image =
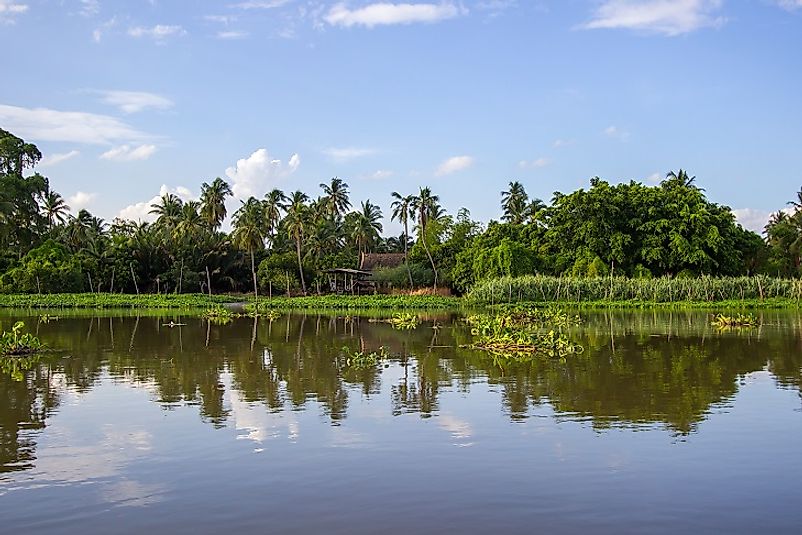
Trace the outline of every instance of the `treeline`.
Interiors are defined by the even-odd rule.
[[[481,225],[463,208],[452,216],[442,208],[439,197],[426,187],[413,194],[390,193],[389,216],[404,228],[399,237],[382,237],[382,208],[368,200],[353,206],[347,183],[337,177],[322,185],[316,197],[299,191],[288,194],[276,189],[248,199],[231,215],[225,206],[233,191],[220,177],[202,185],[199,201],[186,201],[168,193],[150,208],[156,221],[148,223],[116,219],[107,223],[83,209],[73,215],[62,196],[51,189],[47,178],[33,171],[42,156],[36,146],[0,129],[0,291],[7,293],[105,292],[147,293],[232,292],[316,293],[328,289],[325,269],[339,267],[357,268],[361,252],[405,252],[408,261],[401,266],[376,272],[378,281],[395,288],[441,286],[463,293],[477,282],[496,277],[536,274],[584,277],[618,275],[638,278],[769,274],[782,277],[799,277],[802,239],[802,191],[788,212],[778,212],[767,226],[765,239],[737,224],[730,208],[710,202],[686,171],[671,172],[659,186],[648,186],[635,182],[613,185],[595,177],[587,188],[569,194],[555,193],[550,205],[529,197],[520,182],[511,182],[502,195],[502,221]],[[230,234],[220,230],[229,214],[233,225]]]

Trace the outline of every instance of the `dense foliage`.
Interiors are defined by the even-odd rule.
[[[0,293],[106,292],[111,293],[195,293],[250,292],[266,295],[325,293],[329,289],[326,268],[358,268],[361,252],[403,252],[408,260],[403,266],[378,271],[374,278],[385,287],[401,289],[440,285],[462,294],[479,282],[501,277],[536,275],[586,277],[619,275],[633,278],[749,275],[764,273],[789,278],[800,276],[802,238],[802,194],[789,210],[777,213],[766,228],[766,239],[739,226],[730,208],[711,202],[686,172],[671,173],[656,187],[635,182],[612,184],[595,177],[587,189],[555,194],[550,205],[529,197],[521,183],[512,181],[501,197],[502,222],[491,221],[487,227],[473,220],[466,208],[451,216],[441,207],[439,197],[427,186],[412,194],[391,193],[389,216],[404,228],[400,237],[382,238],[382,208],[368,200],[352,206],[347,183],[338,177],[321,184],[321,195],[314,198],[299,190],[288,195],[277,189],[244,200],[232,215],[225,206],[232,194],[231,186],[219,178],[202,184],[199,201],[185,201],[170,193],[151,206],[152,223],[123,220],[105,221],[82,209],[73,215],[63,198],[49,187],[49,179],[33,171],[42,156],[37,147],[0,129]],[[230,234],[220,229],[230,214],[232,227]]]

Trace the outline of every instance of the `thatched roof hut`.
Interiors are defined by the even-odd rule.
[[[405,257],[404,253],[362,253],[360,260],[360,270],[373,272],[379,269],[395,268],[403,265]]]

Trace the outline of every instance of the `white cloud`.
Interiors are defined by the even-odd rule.
[[[350,147],[336,148],[332,147],[322,151],[324,154],[333,160],[340,163],[349,161],[358,158],[370,155],[375,153],[375,150],[368,148]]]
[[[435,176],[443,176],[467,169],[472,166],[474,162],[474,158],[470,156],[455,156],[446,160],[439,165],[435,172]]]
[[[733,209],[733,214],[736,216],[736,220],[745,228],[759,233],[763,233],[764,228],[771,217],[776,211],[772,212],[768,211],[750,208],[744,208],[740,209]],[[791,207],[786,207],[781,210],[789,215],[793,215],[794,209]]]
[[[0,123],[6,129],[12,131],[18,136],[36,141],[57,141],[92,144],[110,144],[121,141],[127,142],[144,139],[148,136],[114,117],[92,113],[59,111],[45,108],[26,108],[0,104]]]
[[[630,133],[614,125],[611,125],[603,130],[603,134],[607,137],[624,141],[628,140],[630,136]]]
[[[30,6],[26,4],[15,3],[11,0],[0,0],[0,22],[14,23],[16,16],[26,12]]]
[[[103,35],[117,24],[117,20],[116,17],[112,17],[112,18],[102,23],[100,26],[93,30],[92,34],[93,40],[97,43],[101,42]]]
[[[663,175],[657,172],[656,172],[646,177],[646,182],[649,184],[656,185],[661,183],[663,179]]]
[[[553,143],[553,147],[556,148],[560,148],[572,145],[574,142],[574,140],[566,139],[556,139]]]
[[[776,0],[777,5],[787,10],[791,11],[802,8],[802,0]]]
[[[100,5],[99,0],[81,0],[81,5],[80,14],[86,17],[90,17],[96,15],[100,9]]]
[[[231,7],[248,10],[253,9],[270,9],[280,7],[290,2],[292,0],[252,0],[231,5]]]
[[[392,177],[395,173],[389,170],[378,170],[374,172],[363,177],[370,180],[381,180],[386,179]]]
[[[82,209],[88,208],[97,197],[97,193],[90,193],[79,191],[70,196],[66,200],[72,213],[76,213]]]
[[[231,30],[217,32],[216,36],[218,39],[229,40],[234,40],[247,38],[249,35],[249,33],[245,31]]]
[[[108,90],[97,92],[102,95],[102,102],[116,107],[121,111],[127,114],[136,113],[148,109],[152,109],[165,110],[171,108],[174,104],[170,99],[153,93],[133,91]]]
[[[371,4],[355,9],[349,9],[345,3],[339,3],[333,6],[323,18],[329,25],[336,26],[351,27],[356,25],[370,28],[380,25],[388,25],[422,23],[433,23],[463,15],[468,12],[463,7],[459,7],[451,2],[436,3],[398,3],[381,2]]]
[[[40,167],[47,167],[54,166],[62,162],[66,161],[79,155],[81,153],[77,150],[73,150],[66,153],[56,153],[44,156],[41,160],[38,165]]]
[[[231,182],[234,196],[239,199],[244,199],[250,196],[261,196],[278,180],[295,172],[300,164],[300,158],[298,154],[293,154],[285,166],[281,160],[271,158],[266,148],[260,148],[247,157],[237,161],[236,165],[226,169],[225,173]]]
[[[541,168],[545,167],[551,163],[550,159],[543,157],[541,157],[531,161],[523,160],[519,162],[519,167],[523,169],[530,168]]]
[[[128,30],[128,35],[135,38],[147,37],[159,42],[163,42],[166,38],[177,36],[182,36],[187,33],[181,25],[165,25],[159,24],[149,28],[143,27],[133,27]]]
[[[166,185],[162,185],[159,190],[159,194],[148,200],[127,206],[120,211],[117,217],[128,220],[153,222],[157,217],[149,213],[151,209],[151,204],[158,204],[162,196],[168,193],[174,194],[185,201],[190,200],[196,200],[196,198],[188,188],[181,186],[171,188]]]
[[[150,158],[157,150],[155,145],[149,144],[145,144],[137,146],[132,146],[125,144],[111,149],[101,154],[100,159],[123,162],[142,160]]]
[[[581,27],[587,29],[628,29],[673,36],[690,32],[705,27],[717,27],[726,22],[724,18],[716,15],[722,5],[722,0],[605,0],[597,9],[592,19]]]

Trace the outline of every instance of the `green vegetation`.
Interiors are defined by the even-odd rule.
[[[24,322],[17,321],[10,332],[5,331],[0,334],[0,355],[5,356],[22,356],[34,354],[42,349],[43,345],[37,337],[28,333],[21,332],[25,326]]]
[[[680,303],[693,304],[730,303],[740,306],[765,301],[767,305],[797,306],[802,298],[802,281],[795,279],[780,279],[763,276],[745,277],[712,277],[676,278],[664,277],[643,279],[620,277],[598,277],[588,278],[537,276],[528,275],[520,277],[506,277],[483,281],[475,286],[467,296],[472,300],[479,303],[531,302],[547,302],[621,304],[630,303],[634,306]]]
[[[403,253],[404,264],[376,271],[374,281],[393,290],[440,287],[484,303],[532,301],[668,303],[782,299],[800,301],[802,268],[802,190],[788,212],[778,212],[767,225],[765,239],[737,224],[731,208],[710,201],[685,170],[668,173],[660,185],[650,186],[634,181],[614,184],[594,176],[589,186],[570,193],[555,192],[550,204],[529,197],[522,183],[513,180],[501,195],[501,221],[477,222],[465,207],[450,215],[440,203],[440,197],[426,186],[413,193],[391,192],[389,216],[404,227],[400,237],[382,237],[382,208],[368,200],[352,204],[347,182],[336,177],[321,185],[319,197],[299,191],[288,194],[276,189],[248,199],[231,215],[232,233],[222,232],[232,187],[219,177],[202,183],[200,201],[186,201],[167,193],[151,206],[153,224],[117,219],[107,223],[83,209],[73,215],[62,197],[50,188],[49,179],[33,171],[43,156],[36,146],[0,129],[0,293],[43,294],[83,293],[100,294],[97,298],[54,298],[51,306],[202,306],[218,303],[213,293],[251,292],[254,300],[275,298],[267,308],[402,307],[399,299],[381,297],[370,303],[310,297],[312,301],[280,302],[275,297],[326,293],[332,287],[325,269],[359,267],[362,253]],[[196,294],[184,305],[166,301],[164,296],[197,293],[209,296],[205,302]],[[404,308],[442,306],[405,297]],[[140,302],[131,295],[158,294]]]
[[[386,349],[382,346],[380,347],[378,352],[372,352],[356,351],[344,346],[342,350],[345,359],[345,365],[350,368],[357,369],[365,369],[374,367],[383,359],[387,357]]]
[[[720,314],[716,314],[711,325],[721,328],[750,327],[757,327],[760,323],[757,317],[751,314],[739,314],[731,316]]]
[[[412,330],[418,327],[420,323],[420,319],[416,314],[408,313],[396,313],[388,321],[395,329],[402,330]]]
[[[0,294],[0,307],[7,308],[139,308],[166,309],[189,308],[203,308],[222,303],[239,302],[244,299],[236,297],[220,295],[188,294],[153,294],[139,295],[92,293],[76,293],[74,294]]]
[[[325,295],[289,298],[281,297],[259,301],[259,311],[275,309],[368,309],[451,309],[459,307],[463,301],[455,297],[394,295],[378,295],[354,296]],[[245,308],[253,311],[253,305],[249,305]]]
[[[470,347],[487,351],[498,357],[510,358],[521,361],[543,356],[563,358],[583,351],[582,346],[571,341],[566,335],[552,328],[543,333],[543,329],[547,322],[547,316],[535,313],[534,309],[523,312],[473,315],[466,319],[471,326],[471,333],[476,339]],[[554,310],[554,317],[564,318],[569,322],[573,321],[569,315]]]

